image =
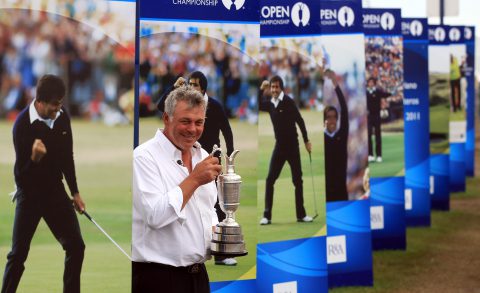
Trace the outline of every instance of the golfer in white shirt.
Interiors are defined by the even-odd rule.
[[[218,159],[207,154],[197,142],[203,131],[205,119],[206,104],[201,93],[187,87],[181,87],[171,92],[166,101],[163,119],[166,128],[157,131],[155,137],[136,148],[134,152],[133,171],[133,198],[132,253],[133,262],[132,273],[132,293],[165,292],[210,292],[208,275],[203,264],[209,257],[212,228],[218,222],[214,207],[217,195],[214,180],[221,170]]]

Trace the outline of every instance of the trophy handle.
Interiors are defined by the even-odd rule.
[[[234,160],[236,156],[240,151],[238,150],[234,150],[231,154],[230,156],[225,155],[226,163],[227,174],[235,174],[234,161]]]

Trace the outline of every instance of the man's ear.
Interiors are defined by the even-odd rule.
[[[167,113],[165,111],[162,116],[163,121],[165,125],[168,123],[169,123],[169,119],[170,119]]]

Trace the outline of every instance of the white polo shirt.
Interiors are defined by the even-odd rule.
[[[214,181],[198,187],[182,211],[183,195],[179,185],[188,175],[188,169],[181,165],[181,153],[165,136],[162,130],[158,130],[155,137],[136,148],[133,155],[133,191],[132,260],[138,262],[151,262],[177,266],[186,266],[206,261],[210,256],[210,246],[212,231],[212,227],[219,222],[214,208],[217,196],[217,191]],[[192,149],[192,167],[209,155],[197,143]]]

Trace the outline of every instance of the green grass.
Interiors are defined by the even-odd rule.
[[[259,226],[259,243],[302,238],[325,235],[325,198],[323,133],[322,112],[301,111],[302,116],[305,121],[308,135],[313,147],[312,154],[312,162],[313,176],[317,207],[319,216],[313,223],[296,223],[294,188],[288,163],[284,165],[281,175],[275,184],[274,199],[272,213],[272,225]],[[258,199],[257,222],[263,217],[265,185],[265,179],[268,173],[269,164],[275,141],[272,126],[268,113],[260,113],[259,120],[258,174]],[[301,160],[303,176],[304,200],[304,206],[308,215],[314,215],[314,204],[312,178],[308,154],[305,149],[300,131],[298,129],[301,154]]]
[[[450,111],[449,117],[449,121],[465,121],[466,119],[466,110],[465,112],[463,108],[461,111],[453,112]]]
[[[404,133],[388,133],[382,132],[382,162],[380,163],[375,162],[369,163],[370,173],[370,177],[379,177],[402,176],[404,175]],[[372,143],[375,147],[375,141],[373,136]]]
[[[238,264],[234,267],[217,266],[213,264],[213,260],[206,263],[209,276],[211,281],[218,281],[239,279],[250,279],[255,278],[256,250],[257,236],[257,222],[255,217],[257,210],[257,200],[256,196],[257,184],[257,147],[258,143],[257,134],[257,126],[235,120],[230,120],[231,125],[234,138],[234,147],[241,151],[237,155],[235,161],[236,173],[242,177],[242,182],[240,200],[240,206],[236,213],[236,220],[241,225],[247,247],[248,255],[243,257],[237,258]],[[162,122],[157,118],[140,119],[140,143],[141,143],[153,137],[157,129],[163,127]],[[223,151],[226,151],[225,144],[221,135],[221,144]],[[225,165],[225,161],[221,162]]]
[[[439,154],[448,153],[449,149],[448,132],[449,134],[449,119],[448,121],[449,114],[449,110],[446,106],[442,105],[438,105],[430,108],[430,133],[440,133],[446,135],[446,139],[439,140],[434,142],[432,140],[430,143],[430,154]]]
[[[444,133],[448,134],[449,130],[449,110],[446,106],[442,105],[435,105],[437,106],[430,107],[430,132],[433,133]]]
[[[78,184],[89,213],[126,251],[130,253],[131,233],[131,160],[133,134],[133,127],[121,127],[113,128],[100,124],[82,121],[73,121],[74,146]],[[84,216],[78,216],[86,246],[86,254],[82,272],[82,292],[130,292],[131,268],[130,261],[91,223]],[[62,281],[64,252],[42,219],[35,234],[26,264],[26,268],[17,292],[62,292]],[[7,194],[13,190],[14,181],[13,174],[14,153],[11,138],[12,123],[2,122],[0,126],[1,137],[0,148],[2,155],[0,162],[0,274],[3,275],[6,255],[10,249],[12,228],[15,205],[11,203]]]

